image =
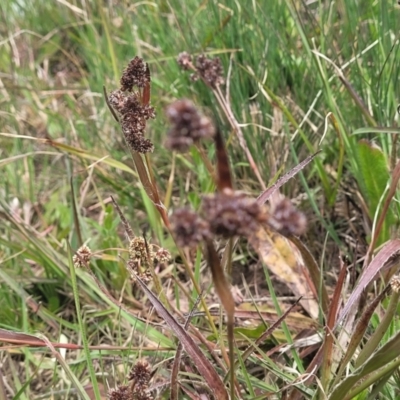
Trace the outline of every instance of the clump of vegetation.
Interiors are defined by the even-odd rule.
[[[0,76],[5,118],[2,123],[3,181],[0,242],[1,270],[0,340],[3,344],[0,383],[0,398],[69,398],[125,400],[162,398],[256,399],[271,398],[384,399],[398,398],[399,335],[398,320],[400,240],[396,238],[400,171],[396,141],[397,83],[390,80],[398,68],[391,58],[397,45],[390,42],[395,10],[368,0],[361,5],[346,0],[341,4],[272,2],[267,12],[256,2],[239,10],[235,1],[222,6],[213,0],[198,9],[192,4],[170,3],[107,7],[90,2],[83,6],[41,4],[29,11],[9,6],[1,10],[23,25],[40,15],[36,40],[21,41],[33,33],[31,28],[21,31],[10,25],[1,46],[8,49],[4,60],[9,69]],[[138,54],[123,68],[127,54]],[[130,17],[140,25],[132,31]]]

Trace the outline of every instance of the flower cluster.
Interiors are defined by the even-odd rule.
[[[122,130],[128,145],[132,150],[141,153],[145,153],[153,151],[154,147],[153,143],[148,139],[144,137],[147,120],[155,118],[155,112],[153,107],[148,104],[143,104],[140,89],[150,84],[150,75],[147,64],[140,57],[135,57],[128,65],[121,78],[121,88],[111,92],[108,98],[109,103],[120,115]],[[133,91],[135,85],[140,91]]]
[[[159,248],[156,252],[154,248],[155,245],[147,243],[143,237],[136,237],[131,240],[129,247],[129,258],[127,264],[128,270],[137,275],[145,282],[149,282],[151,279],[151,270],[149,267],[153,264],[166,264],[171,258],[169,251],[163,248]]]
[[[266,221],[264,209],[258,204],[256,200],[251,198],[243,193],[228,189],[214,195],[204,196],[202,204],[202,213],[207,219],[210,225],[210,229],[213,234],[220,235],[227,238],[238,235],[241,236],[248,236],[257,230],[258,226]]]
[[[153,398],[149,392],[148,387],[151,377],[151,373],[149,364],[144,360],[139,360],[133,367],[128,376],[128,380],[131,382],[130,385],[121,385],[116,388],[109,391],[108,396],[108,400],[152,400]]]
[[[238,236],[249,237],[257,231],[260,226],[267,225],[285,236],[292,234],[297,235],[304,233],[306,226],[306,217],[293,206],[289,200],[285,198],[281,201],[271,210],[261,205],[254,199],[240,192],[226,189],[220,193],[204,196],[200,211],[201,217],[195,212],[187,208],[176,210],[171,218],[173,231],[178,245],[184,247],[194,247],[204,240],[217,235],[227,238]]]
[[[209,58],[202,54],[197,57],[195,65],[192,62],[192,56],[186,52],[184,52],[179,54],[177,61],[180,66],[185,70],[193,69],[194,73],[190,76],[192,80],[197,80],[200,78],[209,86],[214,89],[224,83],[223,73],[223,69],[220,58]]]
[[[79,248],[75,254],[72,259],[73,260],[73,264],[75,268],[79,268],[88,267],[92,256],[92,253],[90,249],[87,245],[84,245]]]
[[[182,208],[175,211],[170,220],[172,229],[174,231],[177,244],[182,247],[194,247],[202,241],[211,237],[211,233],[209,223],[203,219],[194,211],[188,208]]]
[[[289,199],[284,198],[273,206],[268,219],[268,224],[274,229],[283,235],[287,236],[291,234],[296,235],[301,235],[305,231],[307,223],[305,215],[296,209],[292,204]]]
[[[185,151],[194,143],[203,138],[211,138],[215,133],[215,128],[211,120],[207,117],[201,114],[190,100],[182,99],[176,101],[167,107],[166,114],[171,124],[166,143],[166,147],[174,150]]]
[[[150,76],[147,64],[146,64],[142,58],[137,56],[133,59],[132,59],[124,71],[120,81],[122,91],[132,91],[134,86],[142,88],[148,83],[150,83]]]

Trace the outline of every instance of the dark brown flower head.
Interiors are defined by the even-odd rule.
[[[291,234],[296,235],[301,235],[305,231],[307,223],[305,215],[301,212],[296,209],[292,204],[289,199],[284,198],[276,204],[272,209],[269,216],[268,220],[268,224],[283,235],[287,235]]]
[[[109,102],[114,109],[120,114],[121,125],[124,136],[129,147],[134,151],[141,153],[145,153],[153,151],[154,147],[151,141],[145,138],[144,134],[146,127],[146,121],[151,118],[155,118],[155,113],[154,108],[149,105],[142,105],[138,94],[134,93],[126,94],[119,90],[115,90],[109,96]]]
[[[202,207],[202,214],[209,223],[211,231],[215,234],[221,235],[228,238],[237,235],[241,235],[248,236],[255,232],[258,228],[259,224],[265,222],[266,216],[262,207],[258,204],[256,200],[249,197],[242,193],[236,192],[230,189],[225,189],[223,192],[207,196],[203,198]]]
[[[89,247],[85,245],[83,245],[78,249],[76,253],[73,257],[73,263],[76,268],[79,268],[86,267],[89,265],[91,257],[92,257],[92,253]]]
[[[115,389],[111,389],[108,394],[108,399],[111,400],[134,400],[134,398],[132,392],[128,386],[122,385]]]
[[[190,100],[184,99],[176,101],[166,108],[166,114],[169,119],[172,126],[168,133],[168,138],[166,142],[166,146],[171,149],[182,151],[187,150],[187,148],[195,142],[203,138],[211,138],[215,133],[215,128],[211,120],[207,117],[201,114]]]
[[[209,58],[204,55],[197,56],[196,65],[196,69],[198,74],[210,87],[215,88],[220,85],[224,83],[223,72],[221,61],[218,57],[213,59]]]
[[[155,118],[155,111],[153,107],[149,105],[142,105],[138,95],[135,93],[129,95],[125,97],[123,104],[120,110],[118,110],[123,117],[133,119],[142,119],[147,120]]]
[[[149,363],[145,360],[138,360],[133,367],[130,372],[128,378],[129,381],[133,381],[135,388],[140,389],[147,389],[149,382],[151,378],[151,369]]]
[[[154,146],[151,140],[147,139],[142,136],[138,136],[131,135],[127,136],[124,137],[126,137],[126,141],[128,145],[132,150],[137,152],[143,154],[150,152],[153,152],[154,148]]]
[[[178,246],[183,247],[195,247],[203,240],[211,237],[211,235],[208,223],[198,216],[196,212],[188,208],[183,208],[175,211],[171,218],[171,224],[176,240]]]
[[[133,87],[136,86],[140,88],[145,86],[150,80],[150,75],[148,69],[147,63],[144,62],[142,58],[137,56],[131,60],[122,75],[120,83],[121,83],[121,91],[132,91]]]
[[[178,64],[180,65],[182,69],[187,70],[191,68],[193,68],[192,60],[192,56],[188,53],[187,52],[183,52],[179,54],[177,60]]]

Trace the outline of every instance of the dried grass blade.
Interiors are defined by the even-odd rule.
[[[141,279],[137,275],[135,278],[149,299],[152,304],[159,314],[170,327],[182,344],[186,351],[193,360],[198,370],[214,393],[217,399],[228,400],[229,396],[221,378],[217,373],[212,365],[204,355],[191,337],[170,313]]]
[[[341,300],[341,295],[346,276],[347,276],[347,266],[340,259],[340,264],[341,268],[332,299],[326,321],[324,342],[322,347],[323,351],[323,356],[320,361],[322,362],[321,381],[323,388],[326,388],[331,375],[331,372],[337,369],[332,367],[333,362],[334,340],[333,331]]]
[[[257,200],[260,204],[264,204],[271,196],[271,195],[299,172],[315,158],[321,151],[320,150],[308,157],[280,178],[279,178],[277,182],[268,188],[264,191],[258,196]]]
[[[170,397],[170,400],[178,400],[179,390],[179,383],[177,378],[178,376],[183,347],[182,341],[181,343],[180,341],[177,347],[173,364],[171,371]],[[191,319],[193,316],[195,309],[196,309],[201,298],[201,295],[199,295],[196,302],[193,307],[190,313],[185,320],[184,329],[187,330]]]
[[[329,309],[329,299],[327,291],[325,284],[321,280],[321,272],[315,259],[305,244],[294,235],[291,235],[287,237],[291,242],[295,244],[301,255],[303,259],[304,263],[308,270],[312,281],[317,291],[320,296],[319,301],[322,307],[322,310],[326,316]]]
[[[355,289],[354,289],[340,315],[335,325],[335,329],[354,305],[359,298],[364,289],[372,282],[379,272],[386,268],[392,267],[398,263],[400,254],[400,239],[395,239],[388,242],[375,257],[365,270],[360,279]]]
[[[342,360],[340,362],[340,366],[339,370],[337,374],[337,381],[341,377],[344,371],[348,366],[351,360],[361,341],[365,336],[366,331],[369,326],[369,322],[375,310],[378,305],[386,295],[390,287],[389,284],[368,306],[359,320],[354,330],[354,332],[348,345],[346,353]]]
[[[286,318],[293,309],[295,307],[296,307],[300,300],[300,298],[296,300],[294,304],[289,307],[278,319],[260,336],[256,339],[256,341],[252,344],[242,353],[241,357],[243,361],[243,362],[251,355],[258,345],[259,345],[267,339],[273,332]],[[239,360],[237,363],[238,364]]]
[[[132,241],[135,237],[135,236],[131,227],[129,223],[123,214],[122,211],[113,197],[112,195],[111,198],[111,199],[114,206],[119,216],[124,227],[124,228],[129,240]]]

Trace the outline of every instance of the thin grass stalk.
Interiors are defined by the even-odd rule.
[[[277,298],[275,292],[271,279],[269,275],[268,269],[263,262],[264,272],[271,297],[274,307],[277,313],[280,318],[283,314],[281,309]],[[297,352],[296,349],[292,348],[291,352],[300,372],[300,373],[304,373],[304,369],[302,361]],[[293,339],[291,335],[290,331],[287,325],[283,319],[282,324],[282,328],[284,332],[288,344],[293,344]]]
[[[99,11],[102,23],[102,26],[104,30],[107,41],[108,48],[109,52],[109,54],[113,68],[114,78],[116,82],[118,82],[120,73],[117,64],[117,59],[114,48],[114,42],[111,37],[109,26],[107,19],[105,15],[104,7],[103,3],[99,0],[96,1],[98,11]]]
[[[96,376],[94,369],[89,346],[86,335],[86,326],[83,321],[82,316],[79,297],[79,293],[75,271],[75,267],[72,261],[72,251],[70,246],[68,242],[67,242],[69,266],[70,267],[71,283],[72,288],[75,302],[76,314],[78,321],[80,331],[86,360],[93,389],[96,400],[101,400],[101,396]]]
[[[183,345],[181,341],[177,347],[173,364],[171,371],[170,400],[178,400],[179,390],[178,380],[178,376],[181,358],[183,351]],[[194,312],[197,307],[200,300],[201,296],[199,296],[196,301],[192,309],[186,319],[184,325],[184,329],[187,330]]]
[[[167,185],[166,191],[164,199],[164,205],[166,209],[169,209],[170,204],[172,196],[173,186],[175,173],[176,161],[176,155],[177,154],[173,153],[172,158],[170,173],[168,180]]]
[[[344,155],[345,151],[344,142],[340,128],[336,118],[333,113],[329,113],[329,117],[336,132],[339,140],[339,153],[337,171],[337,176],[335,180],[336,182],[330,196],[329,201],[329,205],[332,207],[336,201],[338,191],[340,184],[342,181],[342,177],[344,162]]]
[[[200,144],[196,144],[196,147],[205,166],[208,172],[211,176],[214,182],[218,181],[217,180],[216,174],[213,166],[207,155],[204,150],[204,149]]]
[[[211,329],[215,337],[219,337],[217,329],[213,321],[212,316],[205,300],[201,294],[202,292],[196,280],[193,272],[181,248],[177,246],[179,253],[184,265],[186,271],[197,293],[201,299],[200,301],[208,320]],[[222,343],[221,348],[221,352],[224,359],[227,364],[229,363],[229,359],[225,348]]]
[[[224,112],[232,128],[235,132],[238,138],[240,145],[244,151],[251,167],[259,182],[262,190],[266,190],[266,186],[264,181],[262,178],[258,168],[249,150],[240,127],[231,109],[229,103],[225,99],[223,95],[219,86],[217,86],[216,89],[213,89],[213,92],[221,108]]]
[[[219,257],[211,240],[207,240],[206,243],[207,255],[208,261],[212,274],[214,286],[227,315],[227,331],[229,352],[230,382],[231,399],[235,399],[235,371],[234,338],[234,316],[235,306],[233,297],[220,262]]]
[[[157,187],[151,179],[151,174],[146,167],[140,154],[134,151],[131,152],[141,183],[147,194],[152,201],[159,213],[166,227],[169,228],[169,220],[165,208],[162,204],[158,192]]]

